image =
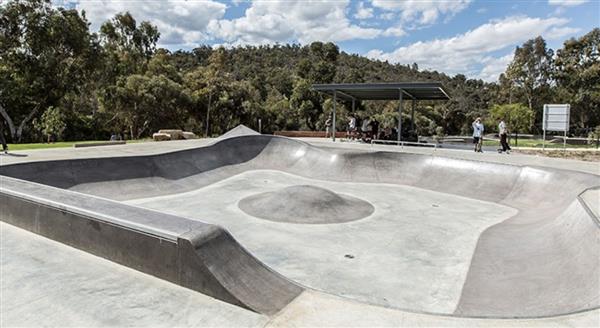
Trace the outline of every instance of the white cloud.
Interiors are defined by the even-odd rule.
[[[482,69],[477,73],[473,76],[476,78],[491,82],[496,81],[500,75],[505,72],[507,67],[511,63],[515,53],[511,52],[506,55],[501,57],[493,57],[491,56],[485,57],[480,61],[483,65]]]
[[[207,39],[206,28],[211,20],[222,18],[227,7],[225,4],[214,1],[179,1],[175,0],[155,1],[117,1],[113,0],[87,1],[59,0],[59,2],[70,2],[79,10],[85,10],[87,18],[92,23],[91,30],[97,30],[103,22],[112,18],[116,13],[129,11],[138,22],[147,20],[158,27],[161,37],[159,41],[161,46],[176,45],[195,45],[202,41]]]
[[[359,2],[354,17],[358,19],[366,19],[371,18],[374,16],[373,12],[373,8],[367,7],[365,7],[363,2]]]
[[[398,26],[394,27],[391,27],[386,29],[382,34],[383,36],[387,36],[400,37],[406,35],[406,33],[402,27]]]
[[[383,10],[400,12],[400,18],[405,22],[409,22],[414,21],[421,24],[431,24],[436,22],[443,15],[452,16],[461,11],[467,8],[472,0],[407,0],[403,1],[391,0],[372,0],[372,5]]]
[[[392,12],[387,12],[379,15],[378,18],[385,20],[390,20],[394,19],[396,14]]]
[[[285,1],[254,1],[246,11],[244,16],[239,18],[214,20],[208,25],[208,31],[211,35],[228,43],[236,45],[243,44],[259,44],[279,42],[290,42],[297,41],[301,43],[308,43],[314,41],[342,41],[352,39],[367,39],[374,38],[380,35],[383,31],[373,28],[365,28],[352,24],[346,15],[349,1],[313,1],[287,0]]]
[[[548,39],[563,37],[574,30],[563,25],[568,24],[568,20],[561,18],[535,18],[523,16],[517,16],[489,22],[465,33],[451,38],[430,40],[424,42],[420,41],[397,49],[388,53],[378,50],[372,50],[366,55],[372,58],[389,61],[395,63],[418,63],[421,68],[438,70],[451,74],[463,73],[476,77],[480,76],[490,80],[497,78],[498,69],[507,59],[506,55],[500,58],[494,58],[491,54],[498,51],[521,44],[525,41],[540,35]]]
[[[548,0],[549,5],[560,6],[577,6],[582,4],[588,1],[589,0]]]

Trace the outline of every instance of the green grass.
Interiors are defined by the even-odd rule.
[[[525,147],[542,148],[543,144],[542,139],[519,139],[517,143],[517,147]],[[571,145],[567,144],[567,148],[583,148],[581,149],[590,148],[596,148],[596,144],[590,145]],[[546,142],[545,147],[548,148],[563,148],[563,143],[552,143]],[[484,143],[485,146],[499,146],[499,141],[485,140]],[[511,147],[515,147],[514,140],[510,140],[509,144]]]
[[[52,143],[51,144],[45,143],[34,143],[12,144],[8,144],[9,151],[30,150],[40,149],[59,148],[73,147],[74,144],[79,143],[89,143],[106,142],[106,140],[94,140],[90,141],[64,141]],[[127,140],[127,143],[137,143],[151,141],[151,139],[139,139],[135,140]]]

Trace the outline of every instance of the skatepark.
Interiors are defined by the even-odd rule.
[[[346,145],[323,140],[316,142],[260,134],[240,127],[218,139],[169,143],[181,149],[143,149],[143,145],[110,146],[103,150],[64,151],[60,156],[5,158],[0,166],[3,240],[5,272],[29,258],[44,258],[48,276],[60,277],[61,269],[71,273],[61,279],[80,282],[62,291],[81,301],[81,289],[104,284],[103,291],[123,284],[123,312],[139,284],[163,284],[159,291],[147,288],[154,305],[141,312],[161,313],[160,307],[179,308],[182,318],[204,309],[212,321],[197,319],[207,325],[362,325],[353,316],[361,316],[384,325],[597,325],[600,302],[600,244],[599,201],[600,173],[595,164],[575,166],[574,161],[548,160],[545,166],[532,156],[484,157],[462,151],[404,150],[391,146]],[[31,286],[15,273],[2,280],[2,292],[19,300],[1,314],[16,323],[19,312],[36,308],[26,298],[53,286]],[[73,313],[66,325],[101,325],[92,313],[87,317]],[[161,325],[186,325],[194,323],[157,318]],[[124,314],[111,323],[127,324]],[[27,292],[17,297],[16,284]],[[45,281],[40,273],[32,281]],[[111,298],[101,293],[94,299]],[[74,262],[64,269],[68,257]],[[97,265],[97,271],[82,268]],[[125,278],[112,277],[122,271]],[[77,260],[89,264],[77,267]],[[144,273],[143,279],[131,276]]]

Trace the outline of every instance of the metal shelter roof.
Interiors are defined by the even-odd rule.
[[[335,92],[337,97],[344,100],[398,100],[400,90],[402,91],[404,99],[425,100],[448,100],[451,98],[440,82],[401,82],[397,83],[367,83],[345,84],[315,84],[311,87],[315,90],[331,95]]]

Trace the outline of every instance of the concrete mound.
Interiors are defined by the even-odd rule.
[[[253,129],[249,128],[242,124],[241,124],[236,127],[230,130],[224,134],[218,137],[217,139],[224,139],[241,136],[252,135],[259,135],[259,133]]]
[[[270,192],[261,193],[247,197],[241,200],[238,205],[241,210],[252,216],[272,221],[305,224],[321,224],[349,222],[365,218],[373,213],[374,207],[366,201],[350,196],[338,194],[330,190],[311,185],[297,185]]]

